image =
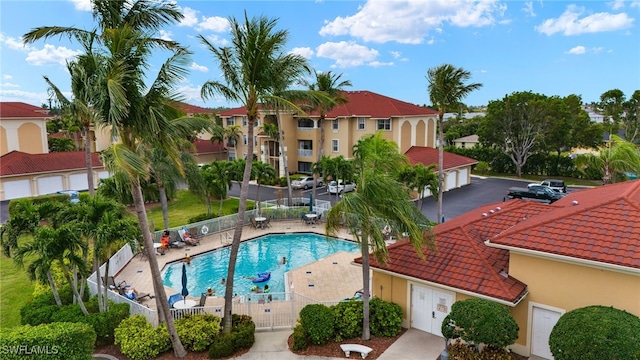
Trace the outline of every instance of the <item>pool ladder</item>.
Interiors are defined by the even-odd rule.
[[[220,236],[221,243],[224,245],[228,245],[232,243],[233,241],[233,235],[229,232],[224,232],[226,233],[221,233]]]

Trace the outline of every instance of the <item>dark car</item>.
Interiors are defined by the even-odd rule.
[[[550,179],[546,179],[548,180],[544,180],[540,183],[533,183],[528,185],[529,189],[530,188],[534,186],[544,186],[549,188],[557,192],[565,193],[567,192],[567,188],[565,182],[562,180]]]

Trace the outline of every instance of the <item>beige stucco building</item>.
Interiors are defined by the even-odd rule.
[[[281,111],[279,113],[284,134],[286,160],[290,172],[311,173],[311,164],[318,160],[318,151],[322,147],[324,155],[332,157],[341,155],[348,159],[352,157],[352,148],[362,136],[382,131],[384,137],[397,143],[402,154],[412,146],[422,146],[435,147],[436,140],[437,113],[431,109],[418,106],[368,91],[344,91],[344,96],[349,100],[346,104],[336,107],[326,114],[325,120],[321,125],[317,112],[302,115]],[[270,164],[276,168],[279,176],[284,176],[284,163],[280,151],[279,142],[270,138],[262,129],[265,123],[278,124],[275,111],[260,109],[255,127],[254,139],[248,139],[246,108],[240,107],[219,113],[225,127],[240,125],[243,134],[237,144],[226,143],[230,161],[236,157],[246,158],[248,141],[254,141],[254,153],[259,160]],[[320,125],[324,130],[324,144],[320,144]]]
[[[441,336],[441,325],[454,302],[471,298],[484,298],[508,307],[519,326],[519,337],[511,349],[522,355],[553,359],[548,344],[550,332],[562,314],[577,308],[593,305],[611,306],[640,316],[640,229],[634,220],[640,218],[640,180],[576,191],[553,204],[543,204],[521,200],[515,200],[483,206],[435,227],[437,251],[424,251],[425,259],[420,259],[411,246],[402,240],[388,248],[390,256],[387,265],[378,264],[371,257],[373,272],[372,295],[401,304],[404,311],[404,326],[420,329]]]
[[[8,153],[11,151],[21,151],[26,153],[35,154],[44,153],[48,152],[48,148],[46,124],[51,118],[46,109],[20,102],[0,102],[0,156]]]

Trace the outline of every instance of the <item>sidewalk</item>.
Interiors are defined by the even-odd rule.
[[[409,329],[377,359],[382,360],[433,360],[437,359],[444,347],[444,340],[441,338],[416,329]],[[287,340],[292,332],[291,330],[280,331],[256,332],[256,341],[249,352],[239,357],[239,359],[260,360],[276,359],[285,360],[305,359],[310,360],[326,360],[343,359],[347,357],[337,358],[314,356],[303,356],[294,354],[288,349]],[[360,356],[352,356],[355,358]]]

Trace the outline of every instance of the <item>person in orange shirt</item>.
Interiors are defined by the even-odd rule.
[[[169,248],[169,244],[170,240],[169,231],[167,230],[165,230],[162,237],[161,238],[161,245],[160,250],[161,254],[164,254],[166,250],[170,249]]]

